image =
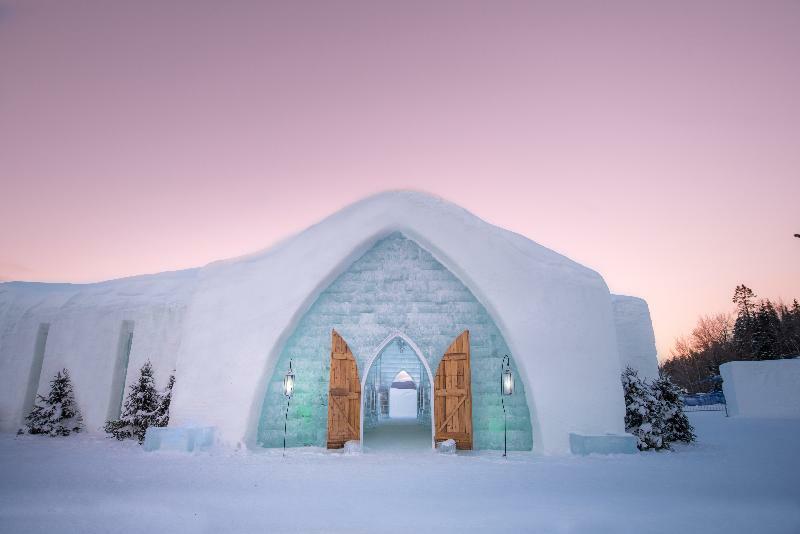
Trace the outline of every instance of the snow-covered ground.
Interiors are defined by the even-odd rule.
[[[658,532],[800,533],[800,423],[796,420],[735,419],[715,412],[689,414],[699,434],[699,443],[670,452],[624,456],[546,457],[514,452],[504,461],[496,451],[447,456],[420,449],[373,450],[357,457],[311,449],[289,450],[285,459],[277,449],[262,452],[146,453],[137,444],[83,436],[62,439],[0,436],[0,532],[138,532],[332,532],[363,533],[388,532]]]
[[[415,418],[400,418],[384,419],[376,427],[365,430],[363,444],[365,452],[383,454],[403,451],[416,452],[424,451],[428,452],[432,447],[433,438],[431,424],[419,424]],[[416,390],[403,390],[414,392]],[[408,460],[413,462],[414,458]]]

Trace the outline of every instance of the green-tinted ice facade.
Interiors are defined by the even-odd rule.
[[[326,446],[331,329],[338,331],[348,344],[356,359],[360,379],[367,370],[366,366],[382,342],[394,332],[402,332],[417,345],[434,374],[445,350],[462,331],[470,330],[473,409],[473,441],[475,449],[503,449],[503,414],[500,391],[501,359],[510,350],[493,320],[467,287],[427,251],[400,233],[394,233],[378,242],[322,292],[289,336],[268,383],[258,424],[257,442],[265,447],[280,447],[283,443],[286,400],[283,395],[282,380],[291,359],[296,378],[296,385],[288,415],[287,446]],[[532,447],[531,421],[522,381],[515,375],[515,393],[505,399],[508,429],[508,449],[529,451]]]

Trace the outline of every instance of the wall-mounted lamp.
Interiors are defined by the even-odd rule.
[[[284,394],[287,399],[287,403],[285,415],[283,450],[283,455],[285,456],[288,419],[288,413],[291,399],[295,386],[295,375],[292,368],[292,360],[290,359],[288,370],[284,377],[283,384],[283,388]]]
[[[501,403],[503,408],[504,418],[504,451],[503,456],[507,457],[507,417],[504,399],[505,396],[513,395],[514,389],[514,377],[510,365],[510,357],[506,354],[501,361]]]
[[[292,368],[292,361],[290,360],[289,364],[289,368],[287,372],[284,377],[283,383],[284,395],[290,399],[292,397],[295,385],[295,375]]]
[[[514,391],[514,377],[512,371],[510,367],[509,357],[506,355],[504,358],[504,362],[503,369],[501,377],[501,392],[503,396],[513,395]]]

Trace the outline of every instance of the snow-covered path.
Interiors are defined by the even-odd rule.
[[[405,451],[410,453],[419,452],[429,452],[432,447],[433,438],[431,425],[420,425],[415,418],[384,419],[377,427],[365,430],[363,445],[366,452],[371,453],[380,453]]]
[[[505,461],[495,451],[447,457],[428,451],[389,451],[353,456],[308,449],[290,451],[285,459],[279,450],[260,453],[145,453],[135,444],[90,437],[58,439],[0,436],[0,532],[170,532],[337,532],[360,533],[391,532],[743,532],[800,532],[799,421],[727,419],[717,413],[690,414],[699,434],[699,443],[674,452],[602,457],[542,457],[515,452]]]

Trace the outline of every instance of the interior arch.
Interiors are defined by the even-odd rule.
[[[424,374],[414,381],[418,388],[424,387],[425,380],[429,385],[433,384],[434,375],[426,359],[415,342],[401,331],[394,331],[379,344],[370,358],[361,379],[362,401],[360,437],[363,444],[366,424],[365,418],[367,403],[370,399],[364,392],[372,390],[368,386],[371,371],[374,372],[375,363],[380,359],[386,348],[398,340],[402,340],[421,364]],[[433,404],[433,388],[429,386],[426,390],[422,389],[430,415]],[[435,448],[434,435],[435,431],[433,417],[428,417],[430,421],[430,433],[431,447]],[[414,376],[408,372],[413,381]],[[394,374],[399,374],[402,370]]]

